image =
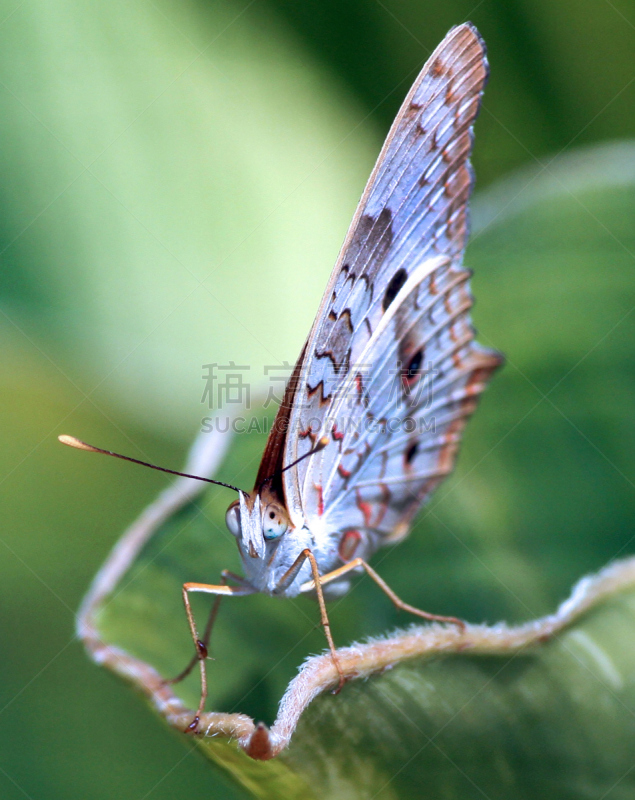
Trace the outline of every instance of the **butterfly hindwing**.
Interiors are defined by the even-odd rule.
[[[414,513],[453,467],[462,429],[474,409],[492,371],[500,364],[500,355],[475,343],[469,316],[472,300],[468,286],[469,272],[441,256],[425,261],[413,273],[378,326],[364,354],[364,360],[373,366],[366,372],[356,370],[335,397],[319,435],[330,434],[333,444],[309,460],[303,495],[304,512],[309,520],[324,517],[323,523],[328,530],[368,529],[386,541],[404,536]]]

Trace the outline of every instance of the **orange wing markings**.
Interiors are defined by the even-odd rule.
[[[372,516],[373,512],[372,505],[362,499],[359,489],[355,489],[356,502],[357,506],[362,513],[364,520],[364,524],[367,529],[371,527]]]
[[[379,482],[380,497],[364,498],[359,488],[355,488],[355,502],[357,509],[362,513],[364,528],[371,529],[379,529],[390,506],[392,495],[387,485],[383,482]]]
[[[338,464],[337,470],[342,478],[346,481],[351,477],[352,473],[352,471],[345,469],[342,463]]]
[[[350,529],[345,532],[340,541],[338,548],[338,554],[340,559],[345,563],[352,560],[362,539],[362,535],[357,529]]]
[[[316,444],[317,439],[317,435],[310,426],[306,429],[302,430],[298,432],[298,439],[304,439],[308,438],[310,441],[312,446]]]
[[[335,422],[332,427],[331,433],[333,440],[337,442],[341,442],[345,438],[345,434],[339,430]]]
[[[315,488],[317,492],[318,496],[318,516],[322,516],[324,512],[324,506],[323,489],[321,485],[316,485]]]
[[[358,399],[359,403],[365,407],[368,407],[369,399],[364,389],[363,375],[358,371],[355,376],[355,381]]]

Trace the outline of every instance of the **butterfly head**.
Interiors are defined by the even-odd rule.
[[[263,559],[272,548],[268,545],[277,545],[286,532],[292,527],[286,510],[273,493],[267,492],[254,492],[250,494],[241,491],[238,500],[230,505],[226,514],[226,523],[230,532],[236,537],[243,560],[248,563],[250,559]]]
[[[226,523],[229,530],[236,538],[245,570],[250,579],[263,578],[263,573],[268,572],[274,586],[276,575],[280,570],[285,571],[289,566],[288,560],[301,544],[300,538],[294,537],[294,548],[287,539],[287,546],[282,546],[286,533],[292,530],[296,531],[285,504],[280,498],[280,490],[276,487],[274,480],[301,461],[324,449],[329,444],[329,438],[325,436],[318,440],[314,447],[291,463],[258,482],[253,492],[249,493],[237,489],[240,498],[231,504],[226,513]]]

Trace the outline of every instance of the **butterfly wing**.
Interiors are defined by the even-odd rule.
[[[462,430],[491,374],[501,363],[500,355],[475,343],[469,313],[473,301],[468,286],[470,273],[442,255],[426,260],[414,270],[377,326],[360,358],[369,369],[354,368],[333,397],[333,403],[318,435],[329,434],[333,443],[310,459],[303,488],[304,512],[309,520],[321,520],[326,531],[357,529],[373,533],[376,544],[394,541],[407,533],[411,520],[421,504],[453,468]]]
[[[278,480],[294,523],[335,515],[353,526],[357,516],[386,536],[402,529],[433,485],[451,467],[460,429],[496,357],[473,345],[467,312],[471,303],[464,270],[458,269],[468,234],[467,205],[473,182],[469,160],[473,124],[487,77],[485,47],[476,30],[468,24],[452,29],[427,62],[402,105],[366,187],[328,285],[316,319],[281,406],[257,479],[261,480],[306,454],[325,432],[332,439],[328,447],[285,472]],[[379,431],[353,440],[354,433],[344,431],[344,422],[360,423],[397,414],[389,388],[389,373],[400,369],[400,359],[414,346],[428,349],[424,356],[431,369],[444,370],[444,380],[436,383],[436,403],[443,404],[441,386],[448,393],[442,415],[436,415],[437,432],[429,432],[411,457],[413,443]],[[410,397],[406,417],[418,420],[425,415]],[[458,334],[462,347],[449,348],[447,340]],[[450,393],[455,392],[457,402],[451,407]],[[461,302],[460,311],[451,304]]]

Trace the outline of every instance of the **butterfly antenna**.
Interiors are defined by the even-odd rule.
[[[121,459],[159,471],[182,477],[189,478],[217,485],[228,488],[240,493],[241,490],[230,484],[165,468],[137,459],[93,446],[69,435],[59,435],[58,440],[62,443],[73,448],[106,455]]]
[[[329,437],[324,435],[313,448],[290,464],[277,471],[263,480],[262,484],[273,479],[296,465],[303,460],[324,449],[329,443]]]

